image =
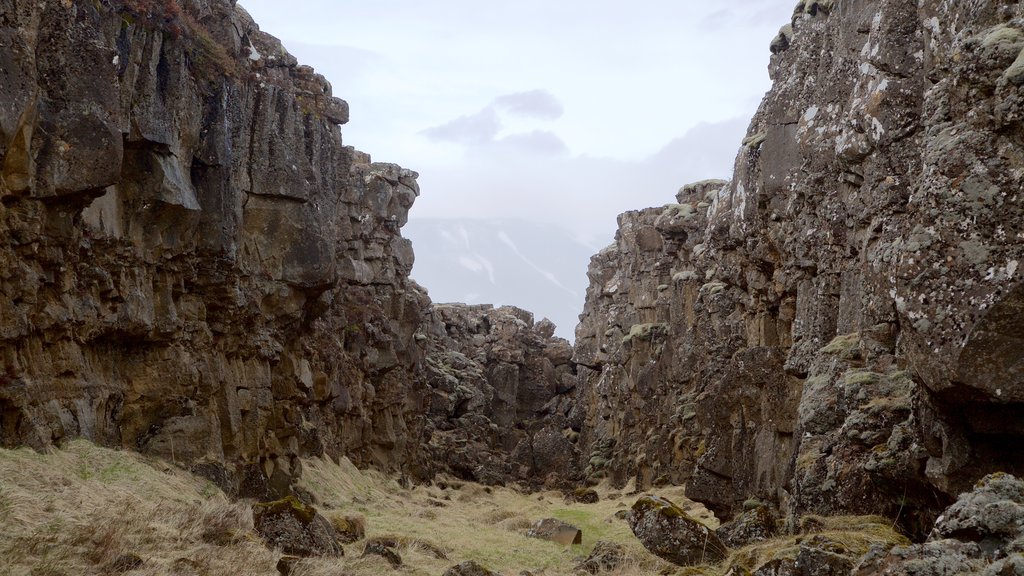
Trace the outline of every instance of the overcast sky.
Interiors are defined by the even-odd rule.
[[[350,102],[351,120],[342,130],[344,140],[379,161],[395,162],[420,173],[421,194],[410,216],[419,223],[404,230],[419,257],[411,276],[424,281],[433,300],[525,305],[539,317],[556,318],[560,334],[571,339],[586,284],[587,257],[612,241],[619,212],[671,203],[680,185],[705,178],[728,178],[747,125],[768,86],[769,43],[791,16],[795,0],[732,0],[726,3],[691,0],[519,0],[515,2],[376,0],[240,0],[262,29],[282,39],[287,49],[330,79],[336,95]],[[521,254],[528,267],[491,248],[502,243],[480,235],[502,233],[518,238],[540,229],[523,224],[523,220],[559,225],[586,247],[563,241],[540,242],[544,254]],[[478,237],[461,239],[456,249],[435,239],[454,224],[434,221],[441,218],[504,219],[501,223],[465,226]],[[571,311],[549,282],[552,277],[579,296]],[[461,262],[492,262],[496,274],[457,269]],[[535,278],[519,277],[512,297],[501,273],[524,275],[537,268]],[[536,262],[556,262],[550,270],[535,267]]]
[[[676,189],[690,179],[727,176],[743,132],[768,84],[768,43],[790,16],[795,0],[733,0],[727,3],[671,0],[521,0],[514,2],[377,0],[356,2],[333,0],[241,0],[263,29],[281,38],[291,52],[331,80],[335,94],[351,103],[351,122],[343,128],[344,140],[381,161],[393,161],[420,172],[423,194],[413,211],[413,218],[515,216],[562,223],[597,246],[610,242],[616,214],[624,210],[671,202]]]

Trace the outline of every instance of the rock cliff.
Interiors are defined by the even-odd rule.
[[[801,2],[770,48],[773,87],[760,106],[736,160],[733,180],[683,187],[675,204],[621,215],[615,243],[592,259],[585,314],[576,334],[582,408],[586,415],[580,444],[588,474],[647,484],[661,476],[688,484],[688,494],[727,516],[746,498],[768,499],[792,513],[880,513],[899,518],[907,532],[922,535],[940,510],[988,471],[1020,472],[1022,397],[1019,263],[1021,259],[1022,153],[1024,10],[1017,3],[857,0],[838,2]]]
[[[568,341],[552,338],[554,326],[521,310],[432,305],[426,292],[408,278],[414,259],[411,243],[399,234],[419,190],[414,173],[343,146],[339,125],[348,121],[348,108],[323,77],[297,62],[274,37],[262,32],[245,11],[228,0],[112,0],[77,2],[0,0],[0,444],[42,448],[77,436],[158,455],[209,477],[231,493],[264,498],[289,492],[304,456],[326,454],[420,479],[442,469],[485,481],[529,480],[536,469],[566,471],[574,458],[565,416],[575,380]]]
[[[234,492],[257,495],[283,491],[297,473],[299,455],[342,452],[358,462],[390,468],[422,464],[416,416],[422,409],[406,384],[421,355],[413,339],[429,300],[408,278],[414,255],[399,231],[418,192],[416,174],[393,165],[373,163],[343,145],[338,124],[348,121],[347,103],[332,96],[331,84],[288,54],[277,40],[261,31],[242,9],[227,0],[189,1],[18,2],[0,1],[0,175],[0,438],[4,445],[25,444],[39,448],[76,435],[156,454],[203,472]]]

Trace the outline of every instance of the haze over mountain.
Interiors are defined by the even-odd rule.
[[[594,248],[577,240],[566,228],[518,219],[414,219],[403,228],[403,234],[412,240],[416,249],[416,262],[411,277],[427,288],[433,300],[439,302],[454,301],[475,304],[515,305],[533,312],[537,320],[546,317],[557,325],[556,334],[572,341],[587,284],[586,266]]]

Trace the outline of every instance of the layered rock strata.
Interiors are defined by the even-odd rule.
[[[123,0],[27,3],[0,0],[0,371],[0,441],[4,446],[27,445],[39,449],[78,436],[153,454],[198,471],[233,493],[264,498],[286,494],[300,470],[301,456],[327,454],[418,479],[442,470],[485,482],[530,481],[557,471],[552,483],[568,477],[576,460],[569,394],[576,383],[570,343],[553,337],[554,326],[519,309],[432,305],[426,292],[409,279],[414,257],[411,244],[399,234],[419,190],[415,173],[343,146],[339,125],[348,121],[348,104],[332,95],[331,85],[258,28],[245,11],[229,0]]]
[[[867,0],[850,2],[802,2],[772,47],[772,90],[766,95],[737,157],[733,181],[684,187],[677,204],[622,215],[615,244],[593,258],[585,315],[576,336],[586,423],[582,432],[583,462],[591,476],[609,475],[619,483],[635,477],[644,486],[660,476],[688,484],[688,494],[727,516],[751,496],[775,502],[793,514],[847,512],[897,515],[907,531],[923,536],[937,512],[984,474],[998,469],[1019,473],[1023,387],[1019,346],[1022,177],[1024,9],[1013,3]]]
[[[257,496],[283,491],[298,472],[299,456],[312,453],[344,454],[363,465],[423,467],[416,417],[423,409],[407,384],[421,356],[413,338],[430,300],[407,278],[413,259],[410,243],[398,234],[418,191],[414,173],[389,164],[372,164],[343,146],[338,124],[347,121],[347,104],[332,96],[330,84],[291,56],[241,9],[228,0],[190,1],[20,2],[0,0],[0,159],[0,442],[41,447],[75,436],[141,450],[199,470],[233,491]]]

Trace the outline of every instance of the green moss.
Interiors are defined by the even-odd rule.
[[[680,204],[671,204],[665,206],[665,210],[662,215],[669,218],[680,217],[687,219],[694,217],[697,213],[696,209],[693,205],[686,203]]]
[[[1001,24],[991,29],[985,36],[982,41],[982,47],[987,48],[1006,46],[1024,43],[1024,32],[1018,29],[1005,24]]]
[[[715,281],[704,284],[700,287],[700,292],[709,296],[719,294],[725,290],[726,286],[723,282]]]
[[[668,325],[663,323],[648,323],[646,324],[639,324],[631,326],[629,333],[622,338],[622,344],[628,343],[634,340],[643,340],[650,339],[656,336],[668,334]]]
[[[1000,480],[1010,475],[1005,472],[999,471],[987,475],[978,481],[974,484],[975,489],[979,489],[983,488],[987,486],[994,481]]]
[[[761,501],[753,498],[744,501],[742,506],[745,511],[754,510],[766,506]]]
[[[827,345],[821,349],[822,353],[837,355],[843,355],[859,347],[861,338],[860,332],[837,336]]]
[[[635,502],[632,507],[633,511],[642,514],[652,511],[656,511],[660,515],[670,518],[690,518],[682,509],[670,501],[661,497],[649,495],[644,495]]]
[[[1024,50],[1022,50],[1010,67],[1005,70],[1002,77],[1012,84],[1019,86],[1024,84]]]
[[[765,142],[766,138],[766,132],[760,132],[753,135],[746,137],[742,142],[742,146],[752,149],[758,149]]]
[[[291,514],[302,523],[308,525],[316,515],[317,511],[314,507],[306,505],[293,495],[289,495],[279,500],[271,502],[255,504],[253,507],[254,515],[258,517],[268,513],[277,515],[280,514]]]
[[[836,553],[855,557],[865,555],[874,545],[887,549],[899,545],[909,545],[911,541],[892,529],[893,521],[877,516],[863,516],[825,517],[810,515],[801,518],[799,524],[810,528],[816,535],[815,546]],[[755,571],[770,561],[782,559],[795,559],[807,535],[797,535],[772,539],[735,550],[721,567],[723,573],[742,574],[746,571]]]
[[[869,371],[852,371],[845,374],[843,378],[847,385],[856,386],[872,384],[878,382],[882,377],[882,375],[878,373]]]

